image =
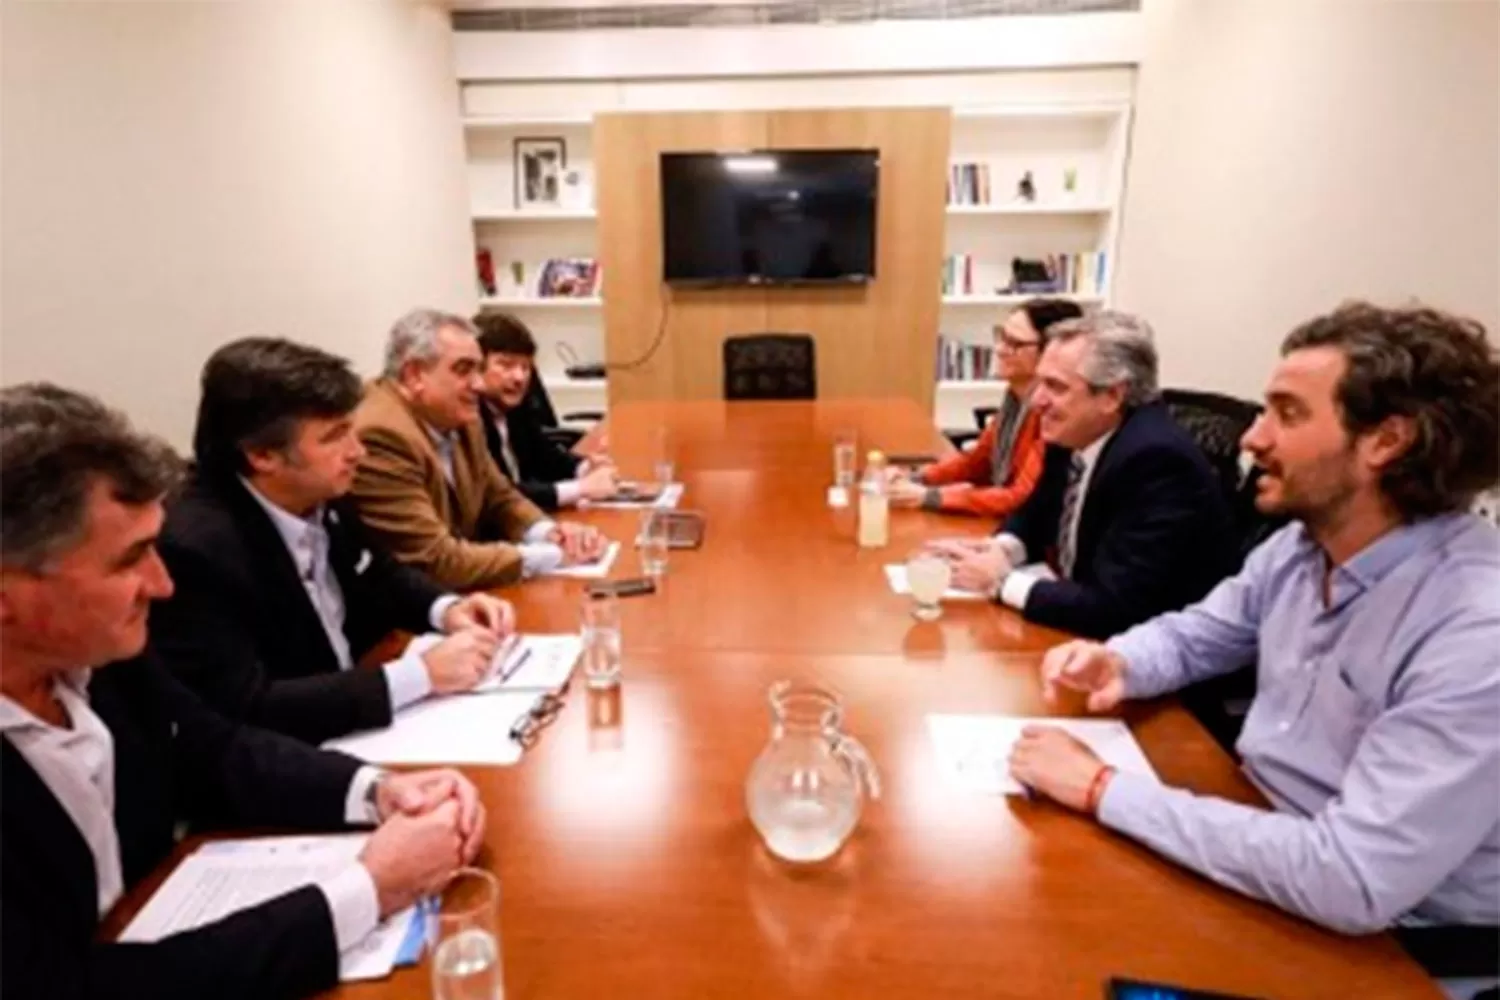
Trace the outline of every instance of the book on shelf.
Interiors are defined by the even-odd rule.
[[[599,284],[600,268],[598,261],[591,258],[563,258],[549,260],[543,265],[538,288],[538,295],[543,298],[561,297],[588,298],[596,295]]]
[[[991,344],[977,344],[940,334],[937,341],[936,377],[941,381],[976,381],[994,379],[994,350]]]
[[[947,183],[947,202],[950,206],[957,205],[986,205],[991,203],[990,170],[988,164],[981,162],[955,162],[950,164]]]
[[[946,296],[974,295],[974,263],[973,256],[969,254],[953,254],[944,258],[943,264],[941,293]]]
[[[1037,259],[1016,259],[1012,261],[1012,281],[1006,292],[1015,294],[1038,295],[1068,294],[1095,297],[1102,296],[1107,283],[1108,271],[1107,253],[1103,250],[1083,253],[1055,254]]]
[[[603,276],[602,267],[595,258],[553,258],[538,262],[513,260],[506,263],[503,275],[505,280],[500,287],[499,297],[509,299],[592,298],[601,295]]]

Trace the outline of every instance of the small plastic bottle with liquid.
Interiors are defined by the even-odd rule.
[[[868,453],[864,475],[860,484],[858,514],[858,543],[860,547],[873,548],[884,547],[888,542],[889,500],[885,457],[881,452],[872,450]]]

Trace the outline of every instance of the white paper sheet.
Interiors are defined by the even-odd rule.
[[[544,575],[584,579],[602,579],[606,577],[620,549],[620,542],[611,541],[601,558],[594,563],[563,566],[553,570]]]
[[[280,837],[210,842],[187,857],[171,874],[119,937],[122,942],[153,942],[178,932],[190,930],[332,875],[353,864],[369,835],[348,835]],[[388,975],[416,912],[410,907],[383,920],[372,933],[340,955],[340,979],[345,982],[377,978]]]
[[[617,500],[587,501],[587,507],[595,509],[644,509],[648,508],[665,509],[676,509],[684,493],[684,483],[669,483],[664,486],[656,499],[651,501],[635,500]]]
[[[906,567],[902,564],[889,564],[884,567],[886,576],[893,593],[908,597],[911,593],[907,577]],[[950,587],[944,592],[942,600],[989,600],[989,595],[976,591],[964,590]]]
[[[520,759],[523,748],[508,736],[512,726],[532,709],[543,693],[535,690],[517,691],[504,690],[478,695],[458,695],[431,698],[399,710],[390,727],[358,733],[324,742],[324,746],[377,764],[446,764],[511,765]]]
[[[555,692],[566,683],[582,652],[583,646],[581,638],[577,634],[517,635],[517,641],[504,647],[498,652],[489,677],[474,688],[473,693],[526,690]]]
[[[942,770],[946,778],[964,788],[991,794],[1025,794],[1025,788],[1009,774],[1008,757],[1023,728],[1030,724],[1052,726],[1065,730],[1089,746],[1105,762],[1124,772],[1136,773],[1159,780],[1125,722],[1112,719],[1040,718],[993,715],[958,715],[928,714],[927,719],[928,730]]]

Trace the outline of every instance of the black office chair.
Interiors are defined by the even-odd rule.
[[[724,396],[726,400],[810,400],[817,399],[815,345],[811,335],[797,334],[764,333],[727,337],[723,344]]]
[[[579,428],[562,426],[549,395],[540,377],[534,374],[521,405],[530,409],[543,429],[543,436],[570,451],[588,432]],[[596,423],[604,418],[604,413],[596,411],[576,411],[565,414],[563,419],[577,423]]]
[[[1167,389],[1162,391],[1162,400],[1175,421],[1189,433],[1205,453],[1218,476],[1226,498],[1232,501],[1241,486],[1240,457],[1240,440],[1262,411],[1258,404],[1219,394],[1191,390]]]
[[[1176,422],[1186,430],[1204,452],[1219,481],[1234,520],[1240,564],[1250,551],[1284,523],[1282,519],[1268,518],[1256,509],[1254,501],[1260,470],[1254,468],[1242,475],[1240,467],[1240,440],[1262,410],[1258,404],[1214,393],[1189,390],[1165,389],[1161,398]],[[1253,664],[1194,685],[1181,692],[1181,702],[1225,750],[1232,753],[1256,690],[1256,668]]]
[[[954,447],[961,450],[969,443],[977,440],[990,418],[998,412],[998,407],[988,406],[974,408],[973,412],[976,430],[947,430],[943,431],[944,436],[952,443]]]
[[[1399,926],[1393,929],[1393,934],[1399,944],[1428,974],[1437,979],[1475,979],[1500,978],[1500,927],[1488,925],[1438,925],[1434,926]],[[1495,996],[1494,989],[1478,993],[1474,1000]]]

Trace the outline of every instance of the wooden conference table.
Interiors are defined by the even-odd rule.
[[[566,708],[517,767],[468,769],[489,810],[489,831],[480,862],[502,882],[501,935],[507,1000],[620,996],[662,998],[1098,998],[1112,975],[1274,998],[1437,997],[1441,994],[1389,938],[1344,939],[1211,884],[1084,819],[1044,802],[976,795],[950,788],[938,773],[923,721],[927,712],[1047,713],[1035,678],[1041,651],[1064,637],[987,603],[949,604],[939,623],[918,624],[880,570],[930,536],[988,530],[982,521],[893,511],[891,544],[884,552],[857,549],[852,515],[826,508],[833,436],[857,429],[861,448],[927,453],[945,447],[926,414],[908,402],[626,404],[611,411],[610,448],[627,476],[649,478],[661,426],[687,491],[682,506],[708,516],[705,546],[674,554],[658,594],[623,600],[624,680],[618,692],[600,697],[575,680]],[[770,732],[765,692],[779,678],[814,678],[843,695],[848,730],[866,744],[882,771],[884,797],[868,803],[853,838],[833,861],[809,871],[786,867],[768,857],[746,815],[743,781]],[[1180,707],[1163,702],[1131,708],[1126,715],[1152,764],[1167,783],[1253,803],[1258,797],[1229,759]],[[507,590],[524,630],[576,630],[582,584],[554,578]],[[430,997],[426,965],[329,994],[347,1000]],[[605,510],[582,515],[619,540],[633,539],[639,513]],[[638,561],[628,543],[611,576],[638,575]],[[129,900],[132,912],[165,872]]]

